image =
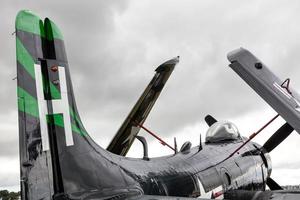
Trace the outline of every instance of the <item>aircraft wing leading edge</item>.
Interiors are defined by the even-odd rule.
[[[250,52],[245,49],[241,48],[231,52],[227,55],[228,59],[231,63],[229,66],[258,94],[277,112],[300,134],[300,97],[298,93],[293,89],[289,86],[290,81],[289,79],[283,80],[280,79],[271,71],[257,58]]]
[[[150,112],[161,92],[163,88],[170,76],[173,71],[175,66],[179,61],[179,57],[169,60],[157,67],[156,72],[153,78],[140,97],[125,120],[112,140],[108,146],[107,150],[113,153],[124,156],[126,155],[134,141],[140,129],[138,125],[143,124]]]

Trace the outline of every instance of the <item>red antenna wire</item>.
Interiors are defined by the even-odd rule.
[[[240,146],[232,153],[226,158],[225,157],[224,161],[228,159],[234,155],[236,153],[249,142],[256,136],[264,129],[276,119],[279,115],[278,113],[276,116],[275,116],[270,120],[256,132],[255,132],[249,136],[249,138]]]
[[[147,132],[155,138],[160,141],[161,144],[168,147],[174,151],[175,153],[175,149],[171,146],[158,136],[148,129],[141,124],[137,124],[137,126],[138,126]]]
[[[275,116],[262,127],[256,132],[249,136],[249,139],[247,140],[232,153],[226,158],[225,157],[224,161],[228,159],[234,155],[236,153],[244,146],[249,142],[264,129],[271,123],[280,115],[278,114]],[[289,88],[290,82],[290,78],[287,78],[281,85],[282,88],[286,89],[288,93],[292,95],[292,93]],[[285,85],[286,82],[286,87]]]

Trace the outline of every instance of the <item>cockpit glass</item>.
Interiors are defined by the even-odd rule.
[[[233,123],[226,121],[219,121],[215,123],[207,130],[206,137],[206,142],[209,143],[215,143],[230,140],[236,140],[240,138],[240,136],[239,132],[237,128]]]

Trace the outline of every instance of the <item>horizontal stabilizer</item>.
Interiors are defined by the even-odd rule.
[[[300,97],[298,93],[288,85],[290,85],[289,79],[283,80],[280,79],[271,71],[257,58],[250,52],[246,49],[240,48],[229,53],[227,57],[231,63],[229,66],[250,86],[275,110],[300,134]]]

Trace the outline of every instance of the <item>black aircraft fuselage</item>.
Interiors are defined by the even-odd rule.
[[[271,171],[271,164],[269,154],[263,154],[264,158],[254,153],[252,154],[248,152],[254,152],[259,146],[255,143],[250,142],[242,148],[239,152],[228,158],[228,156],[242,144],[242,140],[236,141],[202,144],[202,149],[198,146],[182,152],[173,155],[145,160],[133,158],[127,158],[106,152],[102,154],[112,160],[113,165],[118,165],[121,173],[128,174],[141,186],[144,194],[153,195],[188,196],[203,196],[203,189],[208,193],[209,191],[222,192],[233,189],[258,190],[264,190],[265,186],[265,182]],[[108,170],[109,176],[116,174],[114,171]],[[119,176],[121,182],[126,181],[126,179],[122,180],[124,176]],[[219,191],[213,190],[217,187]],[[267,167],[264,160],[267,160]]]

